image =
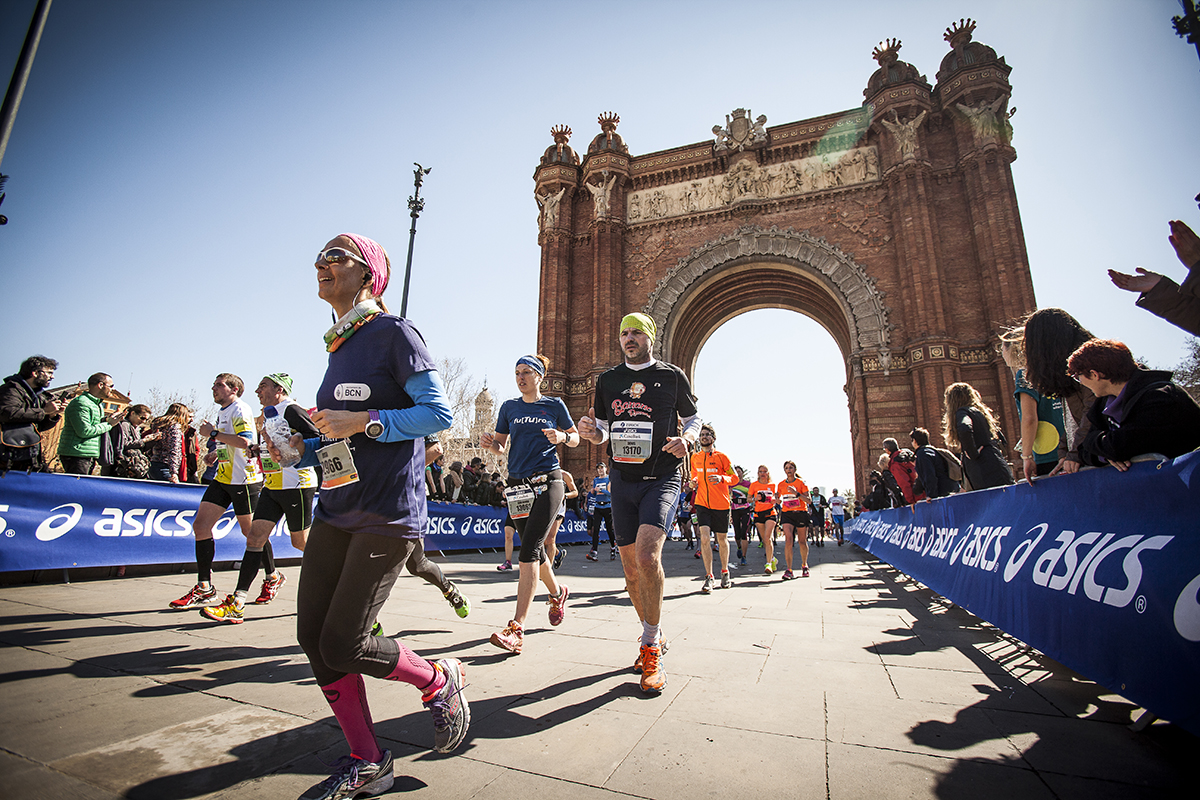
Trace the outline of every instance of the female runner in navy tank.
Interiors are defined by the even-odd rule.
[[[434,718],[434,749],[448,753],[464,741],[470,721],[461,661],[450,658],[430,662],[392,638],[371,636],[372,626],[402,568],[411,556],[426,525],[423,436],[447,428],[453,419],[435,364],[419,331],[407,320],[388,314],[381,297],[390,276],[390,263],[382,246],[364,237],[345,233],[329,241],[315,261],[319,297],[330,304],[338,320],[325,336],[329,360],[312,419],[322,437],[291,440],[303,456],[298,466],[322,464],[323,482],[302,566],[298,596],[298,639],[350,747],[350,756],[337,763],[334,775],[307,791],[301,799],[337,798],[384,792],[393,785],[392,755],[378,746],[365,693],[363,675],[412,684],[421,691],[423,702]]]
[[[556,521],[556,515],[563,502],[565,489],[557,451],[557,445],[578,446],[580,437],[562,399],[544,397],[539,390],[548,366],[548,360],[542,355],[526,355],[517,360],[515,375],[521,397],[504,401],[498,413],[496,431],[481,436],[481,446],[501,456],[507,452],[509,477],[505,494],[509,513],[520,537],[518,597],[516,612],[506,627],[489,638],[492,644],[515,654],[522,652],[525,619],[530,609],[539,576],[549,592],[549,622],[556,627],[563,621],[569,591],[566,586],[558,583],[545,550],[545,541]]]

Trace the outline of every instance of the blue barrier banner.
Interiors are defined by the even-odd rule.
[[[847,526],[849,539],[953,602],[1085,676],[1200,736],[1200,455],[1198,451],[1171,461],[1136,463],[1126,474],[1107,467],[1006,487],[957,495],[906,508],[864,513]]]
[[[204,491],[203,486],[170,484],[128,479],[9,472],[0,479],[0,571],[35,570],[103,566],[191,563],[196,559],[191,525]],[[424,544],[427,550],[458,550],[503,547],[504,510],[480,506],[430,503],[430,528]],[[240,561],[246,544],[231,509],[215,524],[216,561]],[[588,540],[586,524],[569,511],[557,539],[564,544]],[[272,545],[277,558],[299,558],[303,553],[293,548],[282,520],[272,533]]]

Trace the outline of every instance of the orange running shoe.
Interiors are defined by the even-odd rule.
[[[661,651],[659,646],[642,645],[641,653],[642,677],[640,683],[642,691],[651,694],[660,694],[666,685],[666,676],[661,664]]]

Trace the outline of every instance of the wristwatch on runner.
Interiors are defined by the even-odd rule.
[[[368,438],[377,439],[384,433],[384,426],[380,419],[380,413],[376,410],[369,410],[370,419],[365,428],[365,433]]]

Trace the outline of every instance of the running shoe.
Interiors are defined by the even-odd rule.
[[[701,594],[711,594],[713,590],[713,578],[711,575],[707,575],[701,588]]]
[[[569,596],[569,588],[564,584],[560,584],[560,592],[558,597],[550,597],[547,602],[550,607],[548,614],[549,621],[552,626],[557,626],[561,624],[565,617],[567,600]]]
[[[497,571],[512,571],[512,565],[511,561],[507,560],[501,565],[497,566]]]
[[[444,753],[451,752],[463,742],[469,729],[470,719],[469,705],[463,693],[465,669],[461,661],[453,658],[437,660],[434,666],[443,673],[446,679],[444,686],[428,699],[423,698],[423,704],[432,713],[434,724],[434,750]]]
[[[793,571],[789,569],[783,573],[782,580],[786,581],[791,580],[795,578]]]
[[[563,548],[558,548],[556,552],[555,556],[553,560],[553,567],[556,571],[561,565],[562,561],[564,557],[565,551]]]
[[[747,561],[745,557],[741,557],[739,561],[739,565],[744,568],[747,564]]]
[[[520,654],[523,646],[523,626],[515,621],[510,621],[502,631],[491,635],[489,640],[491,644],[514,654]]]
[[[285,582],[285,577],[283,573],[277,572],[274,580],[268,577],[264,578],[259,596],[254,601],[255,604],[268,604],[275,598],[280,588]]]
[[[838,546],[843,546],[843,540],[840,538],[839,537],[837,544],[838,542]]]
[[[660,694],[666,685],[666,676],[661,664],[661,651],[658,646],[642,645],[640,658],[642,676],[640,683],[643,692],[654,694]]]
[[[238,601],[234,595],[228,595],[222,603],[217,606],[204,607],[199,611],[202,615],[212,620],[240,624],[244,622],[244,605]]]
[[[616,560],[618,555],[618,550],[616,546],[612,546],[610,549],[610,561]]]
[[[700,550],[699,551],[698,547],[694,553],[694,558],[699,559],[703,558],[702,557]]]
[[[637,673],[642,673],[643,669],[643,652],[639,649],[639,654],[633,666],[633,671]],[[660,658],[668,651],[669,647],[668,640],[660,634],[659,642],[660,654]]]
[[[451,589],[443,594],[444,596],[460,618],[465,618],[469,615],[471,607],[468,599],[464,597],[456,586],[451,583]]]
[[[200,584],[196,584],[189,592],[179,599],[170,602],[169,607],[178,610],[186,610],[200,606],[216,598],[217,594],[215,587],[211,586],[207,589],[202,588]]]
[[[771,575],[776,570],[777,566],[777,559],[773,558],[765,564],[764,569],[766,575]]]
[[[357,797],[361,795],[377,795],[389,790],[394,784],[393,761],[390,751],[384,750],[380,763],[374,763],[352,756],[346,756],[334,763],[335,771],[331,777],[312,787],[300,797],[300,800],[340,800]]]
[[[805,578],[809,577],[809,569],[806,565],[805,567],[802,567],[802,577],[806,577]]]
[[[732,584],[730,575],[727,571],[722,573],[720,584],[719,588],[724,589],[731,588]]]
[[[384,636],[384,631],[383,627],[379,621],[375,621],[372,627],[371,632],[371,636]]]
[[[597,550],[591,550],[585,557],[586,559],[594,562],[598,561]]]

